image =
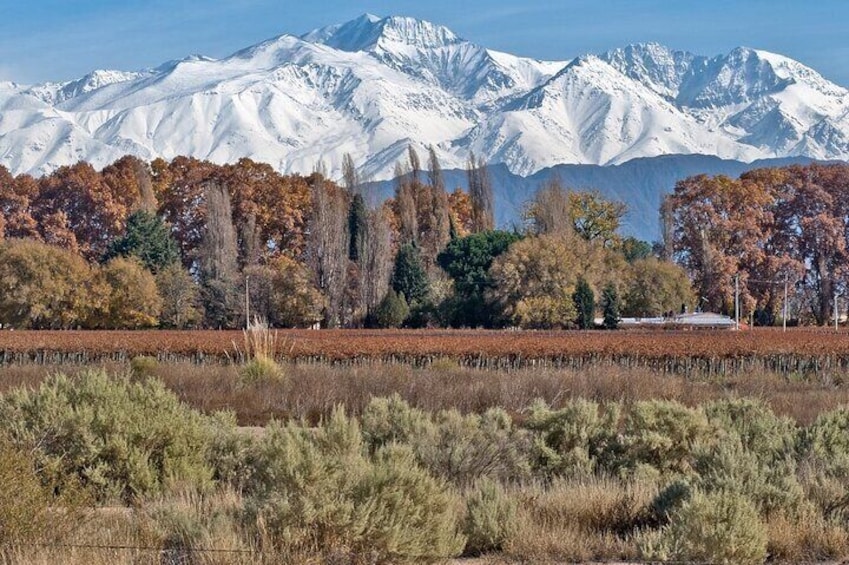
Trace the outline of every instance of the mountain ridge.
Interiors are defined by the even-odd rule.
[[[409,143],[422,150],[433,144],[445,167],[462,168],[471,151],[491,162],[505,164],[511,172],[524,176],[561,164],[616,165],[638,158],[672,154],[701,154],[747,162],[775,158],[849,159],[849,92],[803,64],[783,56],[743,46],[710,58],[652,43],[637,44],[560,61],[541,61],[494,51],[462,38],[445,26],[402,16],[380,17],[367,14],[349,22],[331,25],[301,35],[283,34],[218,59],[195,55],[140,71],[96,70],[74,81],[27,86],[4,82],[0,87],[0,163],[15,173],[43,174],[83,158],[100,167],[129,152],[145,159],[183,154],[223,163],[247,157],[268,163],[282,172],[310,172],[321,160],[333,176],[340,176],[342,155],[350,153],[366,178],[387,179]]]

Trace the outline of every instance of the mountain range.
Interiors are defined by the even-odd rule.
[[[410,144],[422,153],[433,144],[445,169],[463,169],[471,151],[498,167],[497,176],[513,188],[498,187],[496,199],[502,221],[514,220],[517,207],[538,182],[555,173],[577,184],[604,177],[621,184],[618,196],[632,207],[632,220],[650,212],[654,223],[659,198],[677,179],[650,171],[689,170],[699,162],[706,173],[745,170],[760,160],[843,160],[849,158],[849,92],[799,62],[773,53],[740,47],[725,55],[706,57],[650,43],[559,61],[540,61],[491,50],[463,39],[444,26],[410,18],[365,15],[347,23],[322,28],[300,36],[281,35],[218,60],[196,55],[141,71],[98,70],[74,81],[29,85],[0,82],[0,163],[15,173],[43,174],[83,159],[101,167],[128,153],[147,159],[188,155],[221,163],[247,157],[270,164],[282,172],[310,172],[322,161],[332,176],[338,177],[345,152],[360,164],[362,177],[378,181],[391,178],[396,161],[403,159]],[[632,232],[651,237],[656,226],[632,221]],[[652,157],[680,156],[677,162],[652,163]]]

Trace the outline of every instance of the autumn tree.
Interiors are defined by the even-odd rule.
[[[582,191],[578,192],[570,192],[568,196],[569,215],[574,232],[586,240],[599,242],[606,247],[614,244],[618,237],[617,233],[627,209],[623,203],[607,200],[597,191]]]
[[[157,209],[157,201],[153,186],[149,164],[136,157],[127,155],[104,168],[101,172],[103,181],[117,201],[128,211],[143,210],[150,213],[155,213]]]
[[[710,177],[703,175],[680,181],[664,206],[672,224],[672,247],[675,259],[686,269],[694,283],[695,290],[706,308],[730,314],[733,310],[735,276],[740,275],[743,312],[752,312],[758,305],[769,301],[770,297],[758,293],[759,286],[747,284],[750,278],[761,280],[774,278],[779,272],[797,270],[801,265],[789,242],[795,241],[792,224],[796,222],[805,223],[801,218],[778,220],[775,214],[788,215],[781,210],[798,210],[798,204],[781,203],[773,181],[762,178],[748,181],[732,179],[724,176]]]
[[[0,221],[3,225],[0,229],[0,239],[7,238],[28,238],[41,239],[38,223],[32,214],[31,203],[38,195],[38,183],[31,177],[25,175],[13,178],[6,168],[0,166]]]
[[[199,286],[187,271],[178,263],[172,263],[159,271],[156,275],[156,283],[162,302],[159,325],[164,328],[183,329],[197,327],[201,322],[203,317]]]
[[[489,174],[488,167],[483,158],[478,159],[471,153],[467,167],[467,172],[471,209],[472,233],[494,230],[494,199],[491,178]]]
[[[198,253],[199,277],[202,289],[202,301],[204,306],[207,325],[211,327],[238,327],[243,311],[242,304],[241,282],[238,267],[238,249],[236,232],[232,220],[232,211],[229,195],[223,185],[217,182],[211,181],[204,186],[206,205],[206,218],[204,234]]]
[[[449,204],[449,239],[453,239],[465,237],[469,235],[473,232],[473,224],[471,200],[468,193],[457,188],[448,196]]]
[[[386,209],[382,208],[367,211],[365,229],[363,233],[359,261],[361,280],[360,291],[362,295],[361,301],[365,308],[365,320],[367,324],[389,288],[393,265],[392,256],[392,235]]]
[[[577,279],[578,271],[572,240],[554,235],[529,237],[512,244],[507,251],[495,258],[488,273],[492,283],[486,294],[488,300],[498,308],[505,324],[532,329],[551,329],[572,327],[576,312],[572,297]]]
[[[695,301],[690,281],[685,270],[676,264],[651,257],[635,261],[631,264],[625,286],[624,303],[622,311],[625,317],[655,317],[671,311],[678,311],[682,304],[693,305]]]
[[[177,157],[169,163],[160,159],[156,160],[151,164],[153,184],[159,203],[159,214],[170,227],[172,236],[176,242],[185,266],[190,268],[198,259],[198,252],[205,235],[207,210],[206,193],[205,187],[213,176],[215,165],[208,162],[186,157]]]
[[[255,264],[284,249],[294,256],[300,256],[304,249],[307,224],[310,212],[311,194],[307,180],[297,175],[283,177],[268,164],[255,162],[243,157],[237,163],[225,166],[215,172],[215,177],[226,187],[232,201],[234,226],[238,237],[239,247],[239,264],[243,266]]]
[[[326,299],[313,284],[312,275],[306,267],[289,257],[282,255],[261,266],[254,266],[245,271],[249,281],[251,314],[265,320],[273,327],[300,328],[309,327],[321,321],[324,313]]]
[[[73,166],[60,168],[52,174],[41,178],[38,196],[32,204],[33,214],[43,230],[58,229],[59,235],[43,232],[45,241],[55,241],[68,238],[66,231],[72,233],[74,242],[83,256],[89,260],[99,260],[104,254],[110,241],[120,234],[129,211],[127,206],[91,165],[81,162]]]
[[[324,314],[324,325],[328,327],[338,327],[343,321],[344,294],[347,284],[348,255],[350,250],[348,229],[348,198],[345,191],[327,180],[320,171],[311,176],[312,198],[312,210],[309,225],[306,252],[307,263],[311,269],[317,286],[327,299],[327,307]]]
[[[96,276],[101,282],[105,294],[98,309],[92,313],[88,326],[107,329],[137,329],[154,327],[158,325],[162,304],[155,278],[138,259],[118,256],[112,259],[100,269]]]
[[[22,329],[72,329],[82,325],[88,320],[93,309],[97,308],[101,293],[93,289],[94,279],[90,266],[82,257],[68,250],[36,241],[12,239],[0,244],[0,323]]]
[[[556,233],[573,229],[573,209],[571,195],[562,185],[558,177],[554,177],[544,184],[535,194],[526,207],[524,214],[530,233],[537,235]]]

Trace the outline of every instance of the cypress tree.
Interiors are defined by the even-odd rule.
[[[608,283],[603,290],[601,299],[603,314],[603,327],[608,330],[613,330],[618,329],[620,314],[620,302],[618,293],[616,287],[612,283]]]
[[[594,327],[595,301],[595,296],[588,282],[582,276],[578,281],[573,295],[573,299],[577,315],[576,323],[580,329],[591,329]]]
[[[153,213],[143,210],[138,210],[128,217],[124,235],[114,240],[104,256],[104,262],[116,257],[134,256],[138,258],[149,271],[156,273],[176,262],[180,258],[177,246],[170,234],[168,228],[160,218]]]
[[[349,209],[348,228],[349,226],[349,259],[355,262],[359,261],[361,255],[367,220],[367,212],[363,196],[360,194],[355,194],[352,199]]]
[[[415,244],[407,243],[400,248],[396,257],[394,270],[391,283],[393,291],[403,295],[409,305],[420,304],[425,302],[429,294],[429,283],[419,249]]]

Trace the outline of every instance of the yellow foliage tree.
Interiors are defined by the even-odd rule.
[[[97,307],[97,293],[92,291],[93,280],[91,267],[82,257],[70,251],[33,240],[9,239],[0,246],[0,323],[22,329],[71,329],[82,325],[88,318],[92,310]]]
[[[90,325],[111,329],[136,329],[154,327],[158,325],[163,302],[159,294],[155,278],[136,258],[117,257],[109,261],[98,273],[99,286],[105,294],[102,306],[96,314]]]

